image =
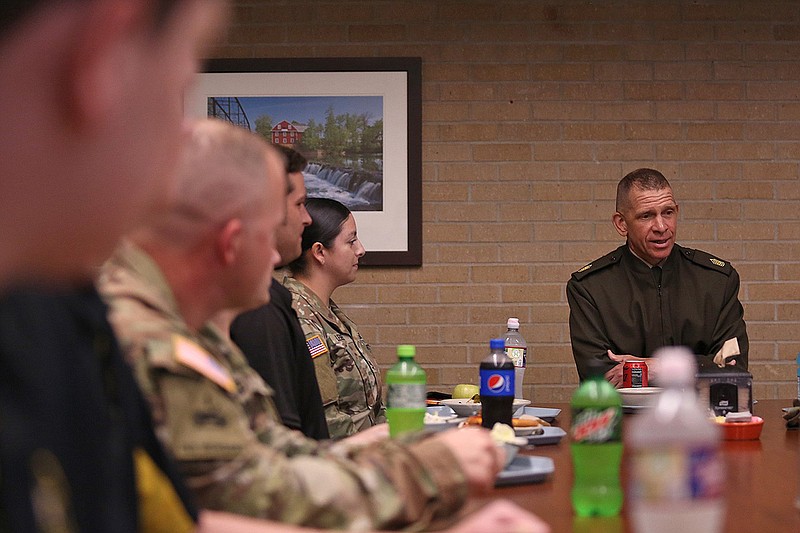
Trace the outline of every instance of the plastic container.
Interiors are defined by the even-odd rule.
[[[479,367],[482,426],[490,429],[498,422],[512,426],[515,372],[513,362],[504,354],[505,343],[503,338],[490,340],[490,354],[481,362]]]
[[[572,420],[570,431],[574,480],[571,492],[572,506],[576,515],[582,517],[619,515],[623,502],[623,493],[620,482],[620,466],[622,454],[621,428],[622,414],[622,400],[616,389],[604,379],[602,367],[592,366],[589,377],[583,381],[573,395],[571,402]]]
[[[638,533],[652,533],[684,531],[720,532],[724,523],[724,465],[719,451],[721,435],[720,425],[713,421],[698,401],[695,389],[696,364],[694,354],[680,346],[660,349],[655,355],[659,365],[659,382],[663,389],[654,407],[632,419],[627,435],[631,461],[631,483],[628,503],[634,531]]]
[[[519,332],[519,318],[512,317],[507,319],[507,331],[504,338],[505,346],[505,354],[512,360],[515,370],[515,397],[519,399],[523,398],[522,386],[523,386],[524,375],[527,364],[527,344],[525,340]]]
[[[414,360],[416,352],[415,347],[411,345],[399,345],[397,349],[398,361],[388,371],[386,376],[387,390],[387,407],[386,414],[391,437],[395,437],[401,434],[422,430],[424,426],[424,417],[426,410],[426,373]]]

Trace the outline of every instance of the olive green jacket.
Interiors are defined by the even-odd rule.
[[[747,370],[749,345],[742,305],[738,299],[739,275],[729,263],[702,251],[674,245],[673,251],[661,267],[661,280],[656,279],[658,272],[633,255],[626,244],[573,273],[566,289],[570,309],[569,324],[574,359],[581,379],[588,377],[590,359],[601,360],[607,370],[616,364],[607,357],[607,349],[618,355],[649,357],[661,346],[684,345],[695,353],[701,370],[713,370],[719,367],[712,362],[727,340],[729,345],[738,343],[737,370]]]

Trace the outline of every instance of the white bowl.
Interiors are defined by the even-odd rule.
[[[440,403],[451,408],[459,417],[467,417],[479,414],[481,411],[481,404],[473,402],[472,399],[443,399]],[[518,410],[523,408],[531,403],[531,400],[519,399],[515,399],[512,405],[515,412]]]
[[[621,388],[617,390],[621,396],[623,406],[628,407],[649,407],[654,406],[663,388],[655,387],[641,387],[639,388]]]

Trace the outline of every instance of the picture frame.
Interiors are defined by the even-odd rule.
[[[305,175],[309,196],[332,197],[350,206],[356,220],[359,237],[367,251],[359,264],[369,266],[422,266],[421,115],[421,59],[417,57],[359,57],[355,58],[245,58],[208,60],[185,99],[185,113],[191,117],[219,116],[241,125],[301,151],[310,160]],[[345,139],[358,139],[361,144],[337,145],[338,131],[346,131]],[[334,173],[342,179],[330,179]],[[328,184],[317,179],[329,178]],[[316,190],[310,185],[323,184]]]

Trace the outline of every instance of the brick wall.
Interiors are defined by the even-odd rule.
[[[730,259],[742,275],[741,295],[751,341],[751,364],[755,398],[786,398],[795,396],[795,357],[800,349],[800,184],[798,180],[800,144],[800,8],[792,1],[494,1],[236,1],[233,25],[224,43],[212,51],[215,57],[421,56],[423,63],[423,214],[424,266],[419,269],[362,269],[356,283],[338,290],[334,296],[358,324],[382,365],[389,366],[397,343],[415,343],[433,389],[448,390],[455,383],[477,381],[477,364],[487,350],[488,338],[502,333],[507,316],[518,316],[531,350],[526,377],[526,395],[539,404],[568,399],[577,382],[570,348],[564,285],[571,272],[621,243],[610,222],[616,183],[626,172],[644,165],[660,169],[672,183],[681,208],[678,242]]]

